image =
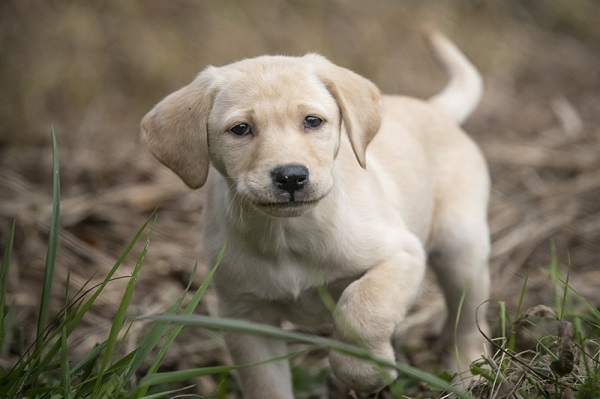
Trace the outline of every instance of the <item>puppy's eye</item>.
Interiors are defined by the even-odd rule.
[[[315,116],[306,116],[304,120],[304,127],[308,129],[315,129],[321,126],[323,122],[324,121],[320,118]]]
[[[249,125],[245,123],[241,123],[239,124],[234,126],[229,130],[234,134],[240,136],[244,136],[252,133],[252,131]]]

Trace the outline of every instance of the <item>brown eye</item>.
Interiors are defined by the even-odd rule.
[[[324,121],[320,118],[315,116],[306,116],[304,120],[304,127],[308,129],[315,129],[321,126],[323,122]]]
[[[241,123],[232,127],[230,130],[233,134],[240,136],[244,136],[252,133],[252,131],[249,125],[245,123]]]

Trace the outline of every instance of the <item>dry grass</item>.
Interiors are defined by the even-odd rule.
[[[600,28],[596,22],[600,8],[595,0],[559,0],[525,7],[515,2],[408,1],[402,4],[391,0],[377,2],[265,1],[192,2],[110,1],[89,3],[70,2],[4,1],[0,6],[0,88],[0,235],[5,238],[15,215],[18,226],[10,286],[11,300],[16,305],[14,337],[31,337],[36,316],[51,206],[51,154],[48,130],[51,123],[58,134],[62,171],[62,228],[56,272],[56,300],[60,301],[67,272],[71,271],[71,284],[77,287],[97,272],[101,277],[152,210],[159,206],[159,219],[134,300],[136,314],[158,313],[180,293],[196,260],[202,262],[198,211],[202,208],[202,192],[192,192],[150,157],[137,139],[139,119],[158,99],[186,83],[207,64],[220,65],[244,57],[266,53],[302,54],[313,50],[372,79],[386,92],[428,96],[440,88],[445,79],[428,55],[418,30],[425,23],[436,25],[453,37],[484,73],[487,89],[483,104],[465,126],[488,156],[494,184],[490,213],[494,245],[492,259],[494,295],[515,310],[524,271],[531,272],[524,306],[552,303],[554,289],[543,272],[550,261],[552,244],[560,260],[572,263],[571,286],[599,307],[600,196]],[[188,331],[168,355],[165,364],[174,369],[223,363],[225,357],[220,339],[208,333]],[[72,344],[87,349],[111,328],[106,318],[115,312],[126,282],[115,281],[101,298]],[[410,345],[422,349],[441,310],[441,301],[432,289],[406,325],[423,334],[411,334]],[[407,359],[418,366],[435,362],[431,350],[409,352]],[[197,393],[209,395],[216,387],[213,379],[198,381]],[[209,292],[198,311],[210,314],[214,306],[214,295]],[[143,333],[143,323],[129,337]],[[206,270],[200,267],[199,282]]]

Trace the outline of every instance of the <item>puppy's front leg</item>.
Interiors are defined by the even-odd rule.
[[[239,369],[237,373],[244,399],[256,399],[273,398],[290,399],[294,398],[291,380],[290,366],[287,360],[271,362],[262,365]],[[233,333],[226,333],[224,336],[227,348],[233,360],[236,365],[252,364],[287,355],[287,346],[286,342],[263,337]],[[256,301],[246,298],[241,298],[234,299],[231,293],[220,292],[219,312],[220,316],[273,325],[279,324],[276,310],[271,308],[268,303],[261,301]]]
[[[239,381],[242,389],[244,399],[256,399],[273,398],[290,399],[294,398],[292,386],[290,369],[288,361],[278,361],[238,370]],[[250,364],[286,355],[286,342],[261,337],[235,334],[225,334],[226,343],[235,364]]]
[[[395,361],[394,350],[391,343],[392,335],[416,299],[424,276],[425,264],[425,255],[421,245],[415,237],[409,236],[404,240],[401,251],[369,270],[365,275],[348,286],[342,294],[338,302],[335,324],[336,338],[340,341],[366,347],[373,355],[391,361]],[[384,370],[371,362],[331,352],[330,363],[336,376],[349,386],[359,391],[372,392],[382,388],[396,378],[396,371],[388,369]]]

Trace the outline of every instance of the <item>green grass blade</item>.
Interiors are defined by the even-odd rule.
[[[61,333],[60,340],[61,344],[60,357],[60,381],[63,392],[64,399],[69,399],[71,396],[71,379],[69,359],[69,354],[67,338],[66,323],[63,323],[60,329]],[[70,288],[70,272],[68,270],[65,287],[65,304],[63,312],[63,320],[68,318],[69,286]]]
[[[522,311],[523,301],[524,300],[529,278],[529,271],[527,271],[525,275],[524,279],[520,293],[519,300],[517,306],[516,313],[518,318]],[[508,349],[514,351],[516,347],[516,326],[512,322],[509,337],[508,345]]]
[[[7,380],[12,382],[13,386],[9,384],[0,383],[0,390],[7,386],[9,391],[9,396],[15,394],[20,384],[15,384],[16,381],[26,381],[32,374],[35,381],[37,376],[43,369],[43,367],[28,367],[28,364],[41,361],[41,355],[43,348],[49,344],[49,340],[44,339],[43,335],[47,325],[47,322],[54,269],[58,244],[60,208],[60,182],[58,148],[56,137],[53,127],[51,128],[53,163],[53,193],[52,210],[43,284],[40,303],[37,324],[37,330],[35,344],[35,352],[24,362],[20,362],[8,373]]]
[[[128,283],[112,324],[104,354],[98,374],[102,375],[106,369],[113,356],[113,354],[120,332],[124,325],[127,313],[137,282],[143,261],[147,253],[150,241],[151,231],[145,243]],[[98,379],[94,392],[98,392],[100,385],[101,379]],[[156,216],[153,220],[156,221]]]
[[[332,339],[285,330],[272,326],[247,321],[222,318],[217,318],[201,315],[160,315],[146,318],[155,321],[201,327],[215,330],[246,334],[264,336],[269,338],[306,343],[331,349],[347,355],[371,361],[380,366],[392,368],[403,374],[429,384],[432,388],[451,392],[461,398],[471,398],[466,393],[453,386],[447,381],[423,371],[404,364],[394,362],[379,358],[373,355],[366,349],[336,341]]]
[[[591,301],[573,288],[572,286],[566,285],[573,296],[579,300],[579,303],[585,306],[590,315],[596,322],[595,324],[600,324],[600,312],[599,308],[594,305]]]
[[[132,379],[143,363],[148,357],[152,351],[158,344],[165,334],[168,329],[168,325],[155,323],[150,330],[140,345],[131,363],[125,376],[126,381]],[[165,314],[176,314],[182,302],[179,299],[165,311]]]
[[[89,367],[94,364],[106,347],[107,341],[103,341],[103,342],[97,345],[82,359],[72,368],[71,373],[73,375],[77,375],[85,369]]]
[[[459,323],[461,318],[467,291],[466,289],[463,289],[461,295],[458,306],[453,328],[453,338],[456,343],[458,340],[458,333]],[[454,348],[454,354],[457,365],[457,367],[460,362],[460,355],[458,346],[455,343]]]
[[[560,301],[561,305],[559,313],[559,319],[563,319],[564,318],[565,310],[567,303],[569,287],[570,278],[572,267],[570,256],[568,254],[567,272],[566,279],[563,285],[562,296],[561,300]]]
[[[136,233],[133,239],[128,244],[116,262],[88,300],[83,303],[80,309],[73,318],[68,330],[69,336],[80,321],[93,305],[97,299],[111,280],[116,272],[123,263],[139,240],[141,236],[154,216],[154,212],[140,228]]]
[[[45,332],[41,338],[37,338],[34,344],[35,348],[31,347],[26,357],[21,359],[15,367],[10,371],[10,375],[17,376],[23,381],[39,381],[41,374],[47,371],[51,371],[56,370],[56,356],[59,356],[58,361],[59,371],[61,371],[60,366],[62,359],[68,359],[68,346],[67,341],[68,333],[67,328],[73,316],[65,307],[62,311],[64,315],[60,321],[55,323],[49,331]],[[41,346],[36,344],[42,340]]]
[[[51,291],[58,241],[59,220],[60,212],[60,187],[59,160],[56,136],[53,127],[51,130],[52,142],[53,164],[53,195],[52,212],[47,253],[40,307],[37,326],[37,337],[36,344],[38,348],[43,344],[42,336],[46,326],[48,314]]]
[[[136,372],[155,347],[164,336],[169,326],[163,323],[154,323],[152,327],[140,345],[125,377],[126,380],[131,380],[134,376]],[[180,308],[186,295],[189,291],[197,270],[197,262],[192,270],[190,278],[186,287],[175,301],[164,313],[167,314],[176,314]]]
[[[42,341],[44,342],[30,354],[15,365],[4,379],[0,381],[0,393],[4,397],[14,397],[21,386],[17,381],[36,381],[39,375],[57,355],[60,350],[60,342],[56,342],[55,338],[57,334],[55,330],[51,335],[47,335]],[[63,323],[68,323],[66,327],[67,338],[69,337],[112,279],[114,275],[123,263],[137,243],[155,214],[154,212],[140,228],[119,257],[102,281],[95,289],[89,298],[79,306],[77,312],[71,312],[70,316],[68,320],[63,320]],[[40,367],[33,367],[32,363],[39,362]],[[43,352],[44,354],[42,361],[40,361]],[[59,331],[62,326],[58,326]],[[50,349],[46,350],[49,345]]]
[[[502,345],[504,348],[507,342],[506,338],[507,330],[507,321],[508,315],[506,307],[506,302],[504,301],[498,301],[499,308],[500,324],[500,336],[502,339]]]
[[[121,392],[125,392],[123,385],[127,383],[123,376],[125,371],[135,355],[137,350],[134,350],[117,361],[101,373],[97,368],[92,369],[93,363],[87,363],[81,370],[89,368],[86,375],[81,377],[82,383],[80,383],[74,396],[76,398],[87,398],[104,397],[101,393],[105,385],[111,383],[113,388],[117,388]],[[104,341],[99,348],[93,348],[97,358],[91,360],[93,362],[101,356],[103,351],[106,347],[107,341]],[[73,371],[71,375],[77,375]]]
[[[12,256],[12,252],[14,244],[14,239],[16,227],[16,221],[13,222],[6,246],[2,264],[2,268],[0,271],[0,343],[0,356],[4,357],[8,349],[7,339],[10,335],[10,332],[6,331],[5,328],[7,324],[7,318],[6,295],[8,291],[9,269]]]
[[[194,385],[190,385],[181,388],[172,390],[164,391],[157,393],[149,395],[143,397],[143,399],[152,399],[169,398],[173,398],[186,397],[188,396],[182,395],[173,395],[180,392],[183,392],[193,387],[194,387]]]
[[[228,373],[234,370],[257,366],[264,364],[290,359],[297,356],[303,352],[295,352],[286,355],[250,364],[242,365],[216,366],[192,369],[158,373],[144,377],[140,382],[140,386],[148,387],[154,385],[167,384],[184,381],[204,376]]]
[[[208,274],[203,280],[200,286],[194,294],[190,302],[184,310],[183,314],[190,316],[198,305],[206,290],[211,282],[226,251],[227,245],[224,243],[218,255],[214,266]],[[164,344],[159,351],[158,355],[146,374],[147,377],[157,372],[169,348],[185,325],[178,325],[171,331]],[[130,396],[133,398],[138,398],[144,395],[147,391],[147,387],[140,387]]]
[[[66,331],[63,329],[61,336],[61,361],[60,378],[61,386],[63,390],[63,399],[70,399],[71,376],[69,368],[69,355],[67,341]]]
[[[125,380],[129,380],[133,378],[135,374],[143,363],[165,335],[170,326],[165,323],[153,323],[151,328],[138,348],[134,357],[125,376]],[[165,312],[165,314],[176,314],[184,300],[186,295],[189,291],[192,284],[198,268],[198,263],[196,263],[193,268],[187,285],[179,296],[175,301]],[[164,357],[159,354],[155,359],[154,363],[146,374],[152,373],[158,369]],[[135,394],[130,394],[130,398],[135,398],[145,394],[145,390],[138,389]],[[170,345],[169,341],[162,347],[166,350]]]

